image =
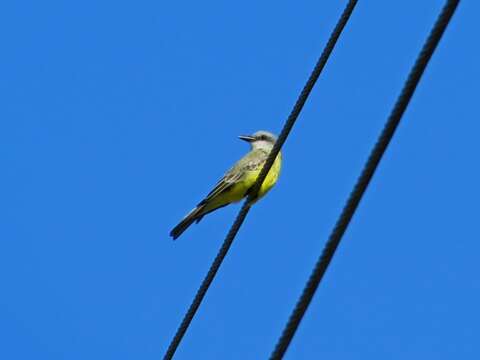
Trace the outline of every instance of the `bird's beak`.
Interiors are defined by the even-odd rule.
[[[252,142],[255,138],[253,136],[247,135],[243,135],[239,136],[239,139],[249,142]]]

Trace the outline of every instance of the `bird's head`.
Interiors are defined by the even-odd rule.
[[[240,139],[246,141],[250,143],[253,149],[263,148],[264,149],[271,150],[277,139],[275,135],[267,131],[260,130],[256,132],[252,135],[243,135],[239,136]]]

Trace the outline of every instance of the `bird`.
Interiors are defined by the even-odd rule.
[[[250,191],[265,163],[276,141],[277,137],[268,131],[260,130],[251,135],[242,135],[238,138],[249,143],[251,148],[247,154],[233,165],[217,183],[204,199],[192,210],[171,230],[170,235],[175,241],[187,228],[195,222],[197,223],[206,215],[220,208],[239,201],[248,196]],[[261,186],[256,197],[248,204],[250,206],[264,196],[276,183],[280,173],[282,161],[282,155],[280,151]]]

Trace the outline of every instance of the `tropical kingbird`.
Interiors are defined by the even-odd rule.
[[[252,135],[245,135],[239,136],[240,139],[249,142],[251,146],[251,151],[247,154],[234,165],[215,186],[211,192],[189,213],[185,217],[170,233],[174,240],[177,238],[194,222],[199,222],[206,214],[232,203],[237,202],[248,195],[249,191],[254,184],[276,140],[276,136],[269,132],[265,131],[259,131]],[[265,195],[275,184],[278,178],[281,167],[281,153],[279,153],[260,188],[257,196],[252,202],[252,204]]]

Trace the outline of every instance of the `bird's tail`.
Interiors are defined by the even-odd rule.
[[[172,236],[174,240],[178,238],[192,223],[196,221],[198,222],[203,216],[202,212],[205,208],[205,204],[199,204],[199,205],[186,215],[184,219],[181,220],[179,224],[174,227],[170,233],[170,236]]]

